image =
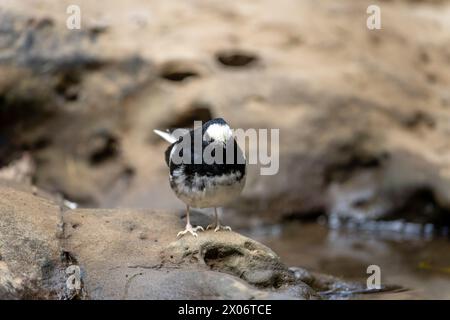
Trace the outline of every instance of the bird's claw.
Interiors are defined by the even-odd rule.
[[[232,231],[231,227],[230,226],[226,226],[218,225],[220,226],[215,226],[217,227],[213,230],[216,232],[220,230],[228,231]]]
[[[216,225],[211,224],[207,226],[206,230],[208,230],[214,228],[214,232],[216,232],[222,230],[228,231],[232,231],[231,227],[228,226]]]
[[[190,224],[186,226],[185,230],[181,231],[177,234],[177,238],[184,235],[189,232],[190,233],[195,237],[198,237],[197,230],[205,231],[203,230],[205,229],[201,226],[193,227]]]

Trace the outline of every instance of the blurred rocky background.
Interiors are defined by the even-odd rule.
[[[340,242],[326,237],[343,239],[341,259],[354,261],[357,252],[358,277],[366,275],[362,266],[372,265],[370,250],[377,250],[380,263],[392,264],[388,257],[400,255],[393,274],[413,272],[404,284],[417,288],[429,286],[419,297],[450,297],[449,245],[447,241],[450,213],[450,1],[384,0],[377,3],[381,8],[382,30],[367,30],[367,8],[373,1],[358,0],[158,1],[62,1],[0,0],[0,178],[10,183],[27,184],[80,207],[99,208],[145,208],[182,211],[183,205],[170,190],[163,153],[167,145],[153,134],[153,129],[191,126],[193,121],[222,117],[234,128],[280,128],[280,171],[274,176],[260,176],[258,166],[250,166],[246,187],[241,198],[225,209],[223,219],[229,224],[271,246],[293,265],[303,265],[337,275],[353,276],[355,272],[346,261],[341,268],[323,270],[324,266],[342,261],[331,255]],[[67,5],[76,4],[81,8],[81,30],[70,30],[66,27]],[[309,260],[297,252],[315,247],[316,259]],[[351,235],[330,235],[328,228],[351,230]],[[324,238],[335,244],[329,248],[318,245]],[[314,221],[314,232],[304,228],[305,221]],[[389,232],[387,240],[373,234]],[[435,283],[444,283],[446,289],[436,289]],[[440,236],[436,250],[432,241]],[[370,238],[357,238],[368,231]]]

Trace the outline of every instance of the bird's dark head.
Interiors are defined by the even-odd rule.
[[[203,125],[203,139],[207,141],[215,141],[225,143],[232,138],[232,131],[231,129],[224,119],[220,118],[210,120]]]

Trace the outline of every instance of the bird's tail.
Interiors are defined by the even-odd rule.
[[[155,129],[154,132],[165,140],[172,144],[173,143],[177,141],[177,140],[174,136],[167,132],[162,131]]]

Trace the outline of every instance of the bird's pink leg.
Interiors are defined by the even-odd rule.
[[[187,217],[186,219],[187,221],[185,229],[186,230],[181,231],[177,234],[177,238],[189,232],[190,233],[195,237],[197,237],[198,236],[197,231],[198,230],[204,231],[203,227],[199,226],[195,227],[192,226],[190,222],[190,212],[189,207],[188,205],[186,211]]]
[[[216,206],[215,208],[214,206],[215,218],[215,223],[207,226],[207,230],[211,228],[214,228],[215,233],[216,232],[223,229],[223,230],[232,231],[230,226],[222,226],[219,219]]]

